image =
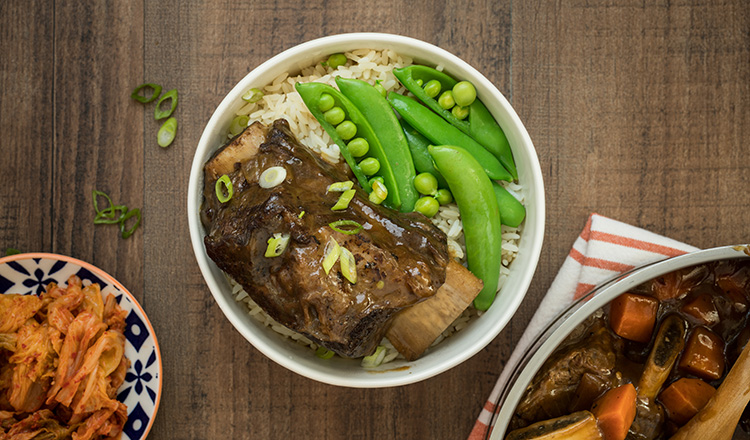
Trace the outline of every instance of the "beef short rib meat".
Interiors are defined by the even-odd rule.
[[[444,234],[419,213],[399,213],[369,202],[367,194],[360,188],[346,210],[331,211],[341,193],[326,191],[331,183],[353,179],[345,165],[331,165],[297,142],[285,120],[277,120],[270,128],[256,122],[214,155],[204,166],[204,202],[201,215],[207,234],[204,241],[209,257],[245,289],[255,302],[277,321],[345,357],[358,357],[371,354],[381,340],[393,316],[401,310],[432,296],[445,281],[446,266],[449,261]],[[356,263],[357,281],[353,284],[343,276],[338,262],[327,274],[323,269],[324,249],[331,238],[353,253]],[[258,184],[260,173],[273,166],[283,167],[287,173],[284,182],[265,190]],[[225,173],[232,181],[234,194],[231,200],[222,205],[215,196],[215,181]],[[265,257],[269,238],[278,233],[290,235],[289,244],[279,257]],[[328,225],[339,220],[349,220],[363,226],[360,232],[351,235],[334,230]]]

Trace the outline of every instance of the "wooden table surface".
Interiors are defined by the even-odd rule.
[[[0,9],[0,248],[63,253],[98,265],[124,283],[141,302],[152,321],[161,344],[163,360],[163,397],[150,439],[327,438],[402,438],[461,439],[467,436],[501,369],[590,213],[596,212],[703,248],[750,240],[750,8],[745,0],[606,0],[490,2],[358,2],[92,1],[3,0]],[[530,133],[540,159],[546,186],[546,232],[542,256],[526,299],[510,324],[486,349],[458,367],[422,383],[391,389],[357,390],[324,385],[299,376],[265,358],[235,331],[213,300],[199,272],[189,240],[186,211],[186,189],[190,163],[203,127],[221,99],[246,73],[276,53],[318,36],[355,31],[376,31],[402,34],[433,43],[459,56],[485,74],[511,102]],[[131,89],[145,81],[180,90],[178,137],[170,148],[158,148],[152,110],[129,99]],[[143,224],[131,239],[120,239],[116,227],[93,226],[92,189],[108,192],[116,202],[142,208]]]

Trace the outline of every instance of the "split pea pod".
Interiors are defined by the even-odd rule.
[[[430,173],[437,179],[439,188],[447,188],[448,185],[443,176],[434,166],[433,161],[428,149],[431,144],[429,140],[423,136],[411,126],[402,118],[399,120],[410,150],[417,173]]]
[[[295,87],[305,103],[308,109],[338,146],[342,155],[352,170],[360,185],[368,194],[372,192],[372,188],[368,182],[368,177],[379,176],[383,178],[383,182],[388,192],[383,204],[392,209],[400,209],[401,201],[396,179],[393,170],[388,162],[381,144],[367,120],[355,105],[338,90],[327,84],[312,82],[310,83],[297,83]],[[368,146],[366,156],[358,163],[336,127],[348,121],[352,122],[356,127],[356,136],[365,140]],[[326,119],[326,114],[338,108],[343,117],[338,115],[334,124],[330,122],[331,118]],[[326,109],[325,113],[321,109],[321,96],[326,101],[322,108]]]
[[[501,222],[492,183],[479,162],[465,149],[454,146],[430,146],[429,151],[436,165],[447,181],[450,189],[458,205],[463,225],[467,254],[468,265],[471,272],[483,281],[484,286],[473,302],[477,310],[487,310],[493,302],[497,291],[501,261]]]
[[[455,145],[465,149],[481,164],[488,177],[494,180],[501,180],[512,181],[513,177],[493,155],[469,136],[447,122],[429,109],[412,99],[396,93],[391,92],[387,97],[392,106],[401,116],[410,125],[427,138],[435,145]]]
[[[421,101],[451,124],[478,142],[495,156],[515,179],[519,178],[508,140],[503,131],[484,104],[477,98],[469,107],[469,113],[468,120],[458,118],[448,109],[443,108],[435,97],[430,97],[423,87],[417,81],[421,81],[423,85],[434,80],[440,83],[440,91],[451,90],[458,82],[448,75],[433,68],[421,65],[413,65],[393,70],[394,74],[405,87]]]
[[[395,188],[399,193],[401,202],[400,211],[405,212],[412,212],[419,196],[412,183],[416,175],[415,167],[406,137],[400,127],[398,119],[385,98],[375,87],[362,80],[337,77],[336,82],[340,90],[361,112],[371,126],[382,147],[385,159],[392,169],[396,184]]]
[[[526,214],[526,210],[522,203],[517,200],[509,191],[502,186],[494,182],[493,183],[493,187],[498,205],[502,224],[512,227],[518,227],[524,219]]]

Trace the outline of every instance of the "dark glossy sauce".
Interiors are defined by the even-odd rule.
[[[604,385],[599,395],[621,384],[632,383],[637,387],[648,358],[654,348],[657,331],[667,316],[677,316],[683,320],[686,330],[685,341],[690,341],[691,335],[723,345],[721,362],[724,366],[711,371],[716,377],[707,377],[705,370],[698,376],[683,361],[687,348],[682,349],[659,393],[680,378],[693,378],[702,380],[715,388],[719,387],[750,338],[750,260],[728,260],[683,269],[655,279],[634,288],[629,293],[658,299],[657,319],[649,343],[641,343],[621,338],[612,329],[610,319],[610,305],[606,306],[598,316],[591,318],[575,331],[569,341],[554,352],[531,383],[510,425],[510,429],[516,429],[540,421],[562,416],[577,410],[589,408],[597,396],[588,396],[583,403],[574,391],[583,376],[570,366],[569,359],[593,347],[606,347],[599,350],[605,353],[611,349],[615,356],[614,369],[604,364],[598,373],[587,369],[587,374],[596,374]],[[665,411],[658,393],[656,400],[638,401],[638,414],[628,434],[628,439],[667,439],[680,427]],[[745,410],[734,439],[750,439],[750,411]],[[657,365],[666,355],[657,350],[652,357]],[[542,412],[539,408],[551,409]]]

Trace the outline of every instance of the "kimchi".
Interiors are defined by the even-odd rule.
[[[125,338],[124,333],[126,312],[120,308],[111,293],[104,301],[98,284],[83,285],[80,278],[71,275],[65,288],[51,282],[41,295],[0,294],[0,440],[53,439],[119,439],[127,417],[127,407],[116,399],[117,390],[123,382],[130,362],[124,355]]]

